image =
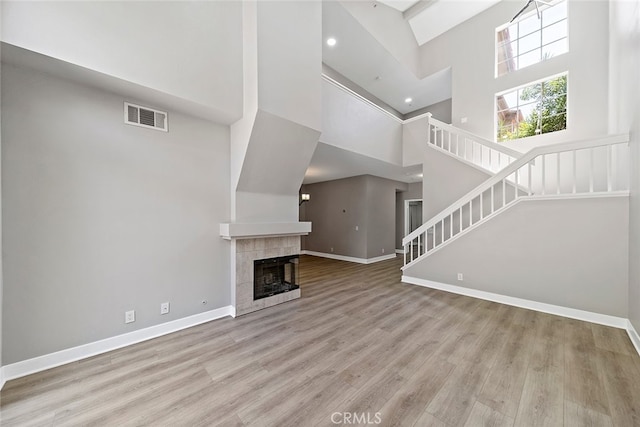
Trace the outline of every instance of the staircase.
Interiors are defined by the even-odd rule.
[[[491,177],[415,230],[403,239],[405,269],[423,259],[519,202],[528,199],[539,199],[613,196],[628,193],[628,134],[618,135],[538,147],[524,154],[519,153],[429,117],[428,146],[452,156],[473,166],[492,173]]]
[[[450,156],[471,166],[491,174],[495,174],[522,156],[522,153],[483,138],[433,118],[430,113],[427,113],[428,125],[427,142],[429,147]]]

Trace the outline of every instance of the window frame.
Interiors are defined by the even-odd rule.
[[[535,30],[529,32],[521,36],[520,33],[520,23],[538,14],[535,9],[521,16],[515,21],[506,23],[496,27],[494,40],[495,56],[494,61],[495,73],[495,78],[503,77],[517,71],[548,60],[543,56],[544,48],[558,42],[564,40],[566,44],[566,50],[558,55],[564,55],[570,51],[569,36],[569,4],[568,0],[555,0],[550,6],[544,5],[540,6],[540,17],[538,25]],[[501,47],[510,44],[515,44],[518,46],[518,54],[514,56],[512,54],[511,59],[518,64],[518,66],[507,70],[500,75],[500,68],[501,64],[508,64],[509,59],[504,59],[500,62],[500,55]],[[561,22],[565,22],[566,36],[556,39],[544,44],[544,30]],[[544,11],[562,4],[563,2],[566,8],[566,13],[564,17],[547,25],[544,24]],[[522,53],[519,49],[519,44],[521,39],[531,36],[539,31],[539,42],[534,48]],[[518,36],[513,40],[507,42],[498,40],[500,33],[513,25],[518,25]],[[521,57],[536,51],[540,50],[540,60],[521,67],[519,66],[519,61]]]
[[[536,137],[564,131],[568,130],[569,118],[569,111],[568,104],[570,88],[569,85],[569,71],[564,71],[559,73],[544,77],[540,79],[528,82],[524,84],[517,86],[495,93],[494,98],[494,139],[496,143],[507,143],[527,138]],[[545,133],[542,132],[532,135],[503,140],[499,140],[499,132],[501,127],[498,120],[499,112],[507,110],[498,110],[498,97],[515,92],[517,93],[522,89],[530,87],[557,79],[560,77],[566,77],[566,89],[564,93],[565,99],[565,109],[564,113],[565,119],[565,128]],[[518,103],[509,110],[519,111],[521,106],[519,97],[517,97]],[[522,121],[526,121],[525,117]]]

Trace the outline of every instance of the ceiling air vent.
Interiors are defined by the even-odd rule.
[[[137,126],[159,130],[167,132],[168,130],[168,126],[167,113],[162,111],[157,110],[125,102],[124,105],[124,117],[125,123]]]

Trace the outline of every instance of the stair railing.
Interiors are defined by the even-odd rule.
[[[485,139],[466,131],[445,123],[433,118],[430,112],[426,114],[428,122],[427,142],[429,146],[468,163],[472,165],[494,173],[498,172],[523,155],[522,153],[491,141]]]
[[[512,162],[508,166],[468,193],[408,235],[403,240],[405,268],[427,255],[440,248],[521,199],[526,198],[579,197],[601,195],[628,194],[629,179],[628,150],[629,134],[621,134],[583,141],[564,143],[537,147]]]

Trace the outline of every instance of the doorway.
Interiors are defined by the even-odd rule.
[[[405,236],[409,234],[416,229],[422,225],[422,199],[410,199],[405,201]]]

